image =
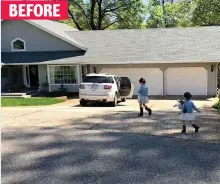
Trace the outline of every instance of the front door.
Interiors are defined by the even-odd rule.
[[[128,77],[120,77],[120,91],[119,89],[120,93],[120,96],[126,98],[132,98],[134,90],[134,85]]]
[[[29,72],[30,82],[30,86],[34,86],[32,87],[36,86],[39,86],[39,82],[38,69],[38,65],[29,65]]]

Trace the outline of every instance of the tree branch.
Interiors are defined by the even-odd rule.
[[[119,21],[117,20],[114,21],[106,26],[101,29],[103,30],[116,23],[117,22]]]
[[[78,30],[82,30],[82,29],[76,20],[73,14],[68,7],[68,12],[70,16],[74,22]]]
[[[85,11],[85,10],[81,5],[74,1],[72,2],[80,9],[81,9],[82,12],[86,19],[87,18],[89,21],[89,18]]]

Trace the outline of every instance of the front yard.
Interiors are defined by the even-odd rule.
[[[50,105],[60,103],[66,101],[63,99],[58,99],[45,97],[43,98],[12,98],[2,97],[1,100],[1,106],[4,107],[22,106],[37,106]]]

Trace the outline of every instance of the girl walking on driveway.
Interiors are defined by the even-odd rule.
[[[152,110],[149,108],[148,108],[146,104],[149,102],[148,97],[148,89],[146,85],[145,84],[146,82],[144,78],[142,78],[139,80],[140,86],[138,93],[138,101],[140,108],[140,114],[137,115],[139,116],[143,116],[143,108],[144,106],[146,111],[147,109],[149,116],[152,114]]]
[[[191,100],[192,96],[189,92],[185,92],[187,93],[184,93],[185,101],[183,102],[181,118],[183,120],[182,133],[186,133],[186,124],[188,123],[195,129],[195,133],[197,133],[199,130],[199,126],[198,126],[192,122],[195,120],[195,115],[193,111],[194,110],[198,112],[200,112],[200,111],[194,104]]]

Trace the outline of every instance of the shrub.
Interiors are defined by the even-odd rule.
[[[220,98],[219,100],[215,105],[214,103],[213,108],[217,109],[220,113]]]
[[[21,88],[22,90],[25,86],[22,84],[10,84],[7,86],[7,90],[10,92],[17,92],[21,91]]]

